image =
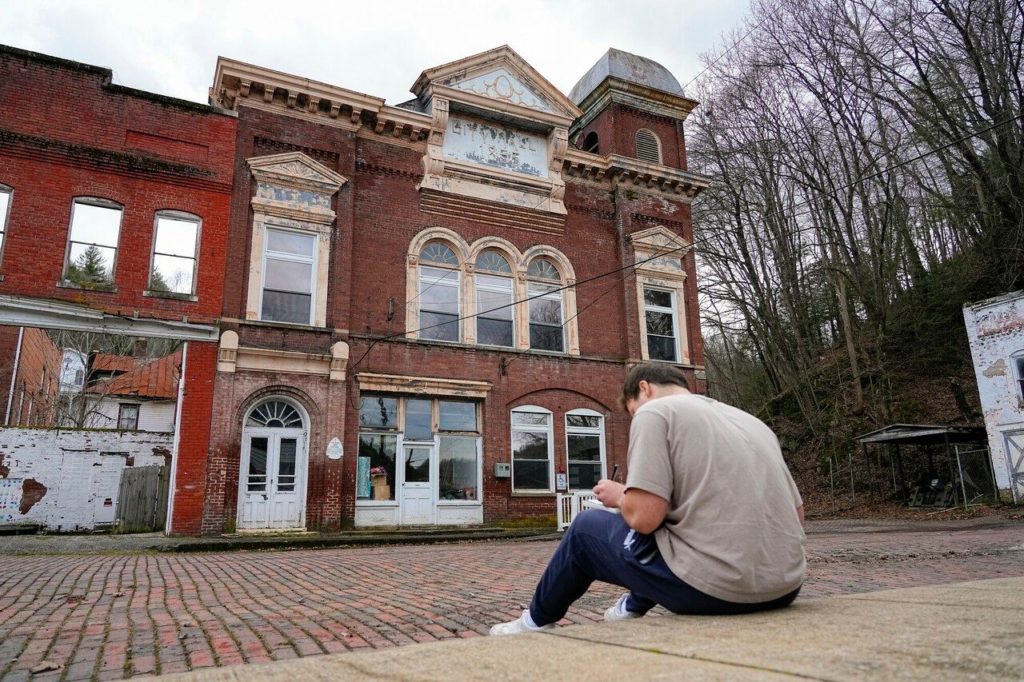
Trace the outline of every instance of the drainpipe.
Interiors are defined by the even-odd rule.
[[[181,370],[179,378],[174,431],[170,476],[168,484],[168,504],[164,531],[164,535],[170,535],[172,531],[173,514],[175,494],[177,465],[179,460],[179,451],[181,428],[181,421],[185,381],[187,373],[187,359],[189,343],[185,341],[182,351]]]
[[[18,372],[20,357],[20,353],[23,340],[24,327],[19,327],[19,332],[14,361],[10,387],[4,421],[5,426],[9,425],[11,410],[12,410],[13,398]]]

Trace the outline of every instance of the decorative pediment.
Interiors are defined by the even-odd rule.
[[[467,104],[493,108],[507,113],[509,105],[567,120],[566,125],[583,113],[576,105],[507,45],[424,71],[411,89],[422,101],[440,94],[454,100],[462,98],[450,94],[449,90],[455,90],[466,94]],[[526,110],[518,114],[531,118]]]
[[[683,258],[693,246],[673,232],[664,227],[658,226],[634,233],[629,237],[634,249],[636,267],[640,269],[661,271],[666,274],[676,274],[684,276]]]
[[[290,152],[281,154],[250,158],[247,162],[256,182],[256,191],[252,201],[253,211],[290,219],[325,224],[332,223],[336,214],[331,207],[331,198],[348,180],[344,177],[300,152]]]
[[[532,86],[504,67],[501,67],[469,79],[455,80],[446,84],[457,88],[514,104],[528,107],[542,111],[556,113],[556,109],[550,100]]]
[[[332,194],[347,182],[346,178],[335,172],[301,152],[289,152],[280,154],[250,158],[247,162],[255,178],[260,181],[325,193]]]

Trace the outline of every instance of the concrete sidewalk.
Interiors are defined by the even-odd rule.
[[[794,606],[778,612],[728,617],[652,617],[635,621],[563,627],[553,632],[507,637],[454,640],[368,652],[323,656],[266,664],[210,669],[160,678],[200,682],[259,680],[298,682],[309,680],[517,680],[551,676],[560,679],[611,680],[653,679],[760,680],[799,678],[819,680],[964,680],[1024,680],[1024,610],[1021,606],[1024,576],[819,599],[798,599]]]

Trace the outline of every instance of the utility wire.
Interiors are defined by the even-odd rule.
[[[380,342],[403,337],[408,335],[474,318],[521,304],[555,293],[578,287],[622,272],[628,272],[648,262],[691,248],[691,244],[687,244],[660,252],[654,256],[605,272],[578,281],[574,283],[556,287],[523,299],[472,314],[458,317],[456,319],[415,329],[390,334],[373,340],[368,348],[352,366],[352,372],[356,369],[369,352]]]

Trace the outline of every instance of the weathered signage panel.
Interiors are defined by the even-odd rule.
[[[481,119],[453,115],[449,117],[443,148],[446,158],[470,162],[539,177],[547,177],[547,141],[544,136]]]

